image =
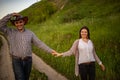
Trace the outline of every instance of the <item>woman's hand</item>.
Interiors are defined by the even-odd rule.
[[[100,66],[103,72],[104,70],[105,72],[105,67],[102,63]]]
[[[57,53],[56,57],[59,57],[63,55],[62,53]]]

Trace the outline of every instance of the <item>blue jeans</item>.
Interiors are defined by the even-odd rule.
[[[84,64],[84,63],[79,65],[79,71],[81,78],[81,80],[95,80],[95,62],[92,62],[88,64]]]
[[[15,59],[17,58],[12,57],[13,70],[15,75],[15,80],[29,80],[30,72],[31,72],[32,62],[32,57],[27,60]]]

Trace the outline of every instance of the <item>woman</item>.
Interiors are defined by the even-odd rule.
[[[87,79],[91,80],[95,80],[95,61],[97,61],[97,62],[100,66],[103,71],[105,70],[105,67],[104,66],[96,54],[94,46],[91,40],[90,39],[90,35],[88,27],[85,26],[81,28],[79,32],[79,39],[78,39],[75,41],[70,49],[70,50],[67,51],[63,53],[59,54],[56,55],[59,56],[69,56],[73,54],[75,55],[75,73],[77,77],[79,73],[81,77],[81,80],[87,80]]]

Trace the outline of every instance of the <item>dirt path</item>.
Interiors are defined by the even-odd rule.
[[[4,37],[0,35],[1,39],[2,37],[3,46],[1,47],[0,54],[0,80],[16,80],[14,78],[14,74],[12,68],[12,63],[11,58],[9,54],[9,49],[7,41]],[[44,73],[48,76],[48,80],[67,80],[67,78],[66,78],[59,73],[58,73],[52,68],[43,61],[43,60],[33,53],[32,55],[33,57],[33,67],[39,71]]]
[[[34,67],[39,71],[45,73],[48,77],[49,80],[67,80],[65,77],[58,73],[52,68],[44,62],[44,61],[34,54],[32,55],[33,57],[33,67]]]
[[[7,42],[7,41],[4,37],[0,35],[0,36],[2,39],[3,46],[1,47],[0,54],[0,80],[15,80],[14,77],[14,73],[13,73],[11,59],[9,53],[9,48]]]

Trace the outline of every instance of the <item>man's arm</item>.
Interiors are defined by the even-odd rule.
[[[38,39],[34,33],[33,32],[33,36],[32,40],[33,44],[41,49],[42,49],[48,53],[50,53],[54,55],[56,55],[56,51],[47,46],[45,43]]]
[[[7,28],[7,23],[11,17],[12,15],[13,14],[9,14],[7,15],[0,20],[0,29],[2,32],[6,32]]]
[[[19,15],[18,13],[13,13],[9,14],[4,17],[0,20],[0,29],[2,32],[6,32],[9,28],[7,27],[7,23],[10,19],[12,16]]]

